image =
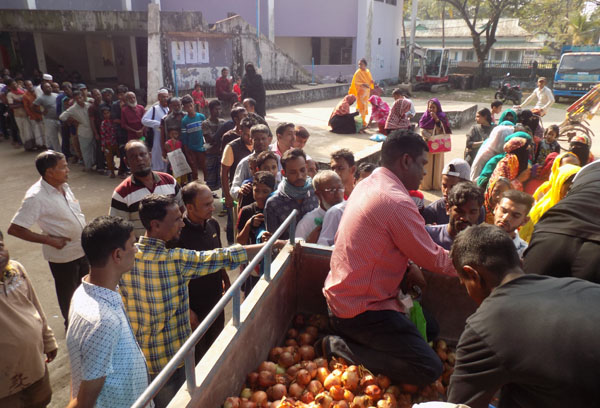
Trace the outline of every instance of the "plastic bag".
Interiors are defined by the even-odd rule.
[[[369,138],[370,140],[378,142],[382,142],[388,137],[382,134],[378,133],[378,134],[373,135],[370,137]]]
[[[424,314],[421,306],[419,302],[413,299],[413,306],[410,310],[410,316],[409,314],[410,319],[416,326],[418,330],[427,343],[426,328],[426,322]]]

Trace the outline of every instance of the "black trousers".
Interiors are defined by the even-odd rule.
[[[538,274],[559,277],[573,277],[587,280],[596,283],[600,283],[600,243],[562,234],[543,232],[536,232],[533,237],[524,255],[524,269],[526,273]]]
[[[330,313],[330,324],[337,335],[325,337],[325,346],[328,356],[342,357],[351,364],[362,364],[374,373],[381,373],[388,376],[395,383],[404,383],[418,385],[425,385],[434,382],[442,373],[443,369],[442,362],[435,352],[425,341],[415,326],[405,314],[389,310],[381,311],[368,311],[348,319],[337,318]]]
[[[89,264],[86,258],[84,257],[65,263],[58,263],[48,262],[55,282],[55,288],[61,313],[65,322],[65,327],[68,327],[68,316],[71,299],[74,292],[80,284],[83,277],[89,273]]]

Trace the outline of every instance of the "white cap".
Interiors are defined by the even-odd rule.
[[[163,88],[158,91],[158,95],[166,94],[167,96],[169,93],[169,91],[167,89]]]
[[[43,74],[43,80],[45,80],[52,81],[53,79],[52,75],[48,74]]]
[[[442,172],[442,175],[446,175],[453,176],[469,181],[470,179],[470,165],[465,160],[456,158],[452,160],[448,163],[447,163]]]

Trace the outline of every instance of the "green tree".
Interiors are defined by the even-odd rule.
[[[571,45],[591,45],[595,44],[596,35],[600,26],[597,21],[591,21],[587,16],[580,13],[572,16],[568,19],[567,32],[570,37]]]
[[[520,18],[520,25],[532,34],[541,35],[545,36],[546,40],[546,46],[557,55],[563,45],[571,43],[571,36],[569,32],[569,22],[572,16],[580,14],[587,0],[532,0],[526,7],[522,7],[514,11],[511,16]]]
[[[500,18],[509,14],[528,3],[530,0],[440,0],[451,6],[459,17],[464,20],[471,33],[474,50],[477,56],[478,62],[484,62],[489,52],[496,40],[496,32],[498,24]]]

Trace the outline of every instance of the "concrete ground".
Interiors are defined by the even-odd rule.
[[[7,235],[6,231],[13,216],[19,207],[26,191],[39,177],[34,166],[35,154],[14,148],[4,140],[0,144],[0,160],[2,172],[4,176],[4,194],[0,196],[0,207],[5,209],[0,213],[0,228],[5,234],[5,243],[12,258],[22,263],[28,271],[50,324],[59,342],[59,350],[57,358],[49,366],[51,381],[54,392],[52,407],[65,407],[68,401],[70,377],[63,322],[56,299],[53,280],[47,263],[43,259],[40,245],[26,242]],[[274,128],[278,122],[288,121],[305,126],[312,133],[305,151],[312,156],[326,161],[330,152],[345,147],[357,152],[375,143],[368,140],[368,135],[338,135],[328,132],[327,121],[338,99],[269,110],[267,117],[268,122]],[[82,172],[81,166],[75,165],[71,167],[69,184],[76,197],[80,200],[82,209],[88,221],[100,215],[107,214],[113,189],[117,186],[120,180]],[[446,155],[446,160],[462,156],[467,128],[453,130],[452,151]],[[562,122],[565,110],[551,109],[544,121],[545,125]],[[451,94],[441,101],[447,111],[453,106],[460,107],[478,102],[451,102]],[[417,111],[424,110],[426,99],[414,99]],[[600,117],[597,116],[592,123],[596,134],[600,136]],[[596,156],[600,158],[600,143],[596,142],[592,150]],[[439,194],[426,193],[428,200],[434,200]],[[224,228],[224,218],[216,217],[222,225]],[[232,272],[232,278],[236,277],[238,272]],[[490,105],[486,102],[479,107]],[[368,133],[373,134],[374,130],[370,129]],[[391,98],[385,98],[389,103]]]

